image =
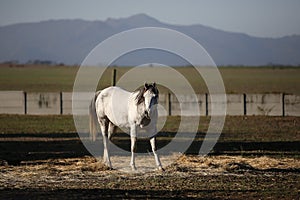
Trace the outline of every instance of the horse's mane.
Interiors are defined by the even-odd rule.
[[[144,102],[144,100],[145,100],[143,95],[145,91],[145,88],[143,87],[141,88],[140,88],[136,97],[137,102],[137,106],[138,105]]]
[[[159,92],[156,86],[156,83],[150,84],[145,83],[144,87],[141,87],[138,91],[138,93],[136,97],[137,102],[137,106],[138,105],[144,102],[144,99],[145,101],[143,94],[148,90],[152,90],[150,91],[158,96]]]

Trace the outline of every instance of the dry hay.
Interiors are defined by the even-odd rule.
[[[185,169],[182,171],[196,171],[200,172],[202,171],[219,172],[239,170],[249,170],[264,171],[276,169],[281,170],[293,169],[298,170],[300,169],[300,160],[295,158],[274,158],[265,156],[259,157],[251,157],[253,158],[238,156],[182,156],[170,167],[177,168],[180,172],[180,170]]]
[[[21,165],[25,166],[25,170],[27,168],[40,171],[39,170],[43,171],[44,170],[48,171],[49,170],[53,170],[62,172],[79,171],[89,171],[93,172],[102,171],[108,170],[108,167],[103,164],[104,163],[98,161],[95,157],[86,156],[82,158],[77,158],[57,159],[51,159],[43,161],[33,161],[21,162]]]
[[[0,199],[9,199],[16,196],[22,199],[60,199],[63,197],[67,199],[89,199],[114,198],[151,198],[155,199],[170,198],[180,198],[184,199],[188,197],[210,199],[298,199],[299,195],[300,165],[300,158],[272,158],[267,156],[252,158],[247,158],[240,156],[188,156],[182,155],[175,162],[166,167],[164,172],[158,171],[154,171],[142,173],[129,173],[119,170],[109,170],[103,163],[92,157],[73,158],[63,159],[55,159],[27,162],[23,162],[18,166],[11,166],[3,161],[3,166],[0,166]],[[143,162],[141,166],[152,166],[154,162],[153,155],[146,159],[142,158]],[[123,158],[114,157],[113,160],[119,160],[120,164]],[[124,164],[128,165],[129,161]]]
[[[158,171],[154,171],[142,173],[129,173],[119,170],[109,170],[103,163],[92,157],[73,158],[63,159],[55,159],[27,162],[22,162],[20,166],[12,166],[6,165],[0,166],[0,189],[10,188],[15,188],[19,189],[26,188],[50,188],[54,189],[69,188],[105,188],[124,187],[127,185],[120,185],[120,182],[126,182],[130,181],[130,184],[139,187],[140,181],[135,180],[151,179],[155,180],[159,177],[165,177],[181,178],[184,180],[189,177],[200,176],[221,176],[230,174],[234,175],[241,170],[256,171],[274,169],[284,170],[287,169],[295,169],[299,171],[300,167],[300,159],[294,158],[273,158],[265,156],[254,158],[246,158],[239,156],[188,156],[182,155],[174,163],[166,167],[164,172]],[[150,155],[148,159],[144,159],[144,165],[152,165],[154,159]]]
[[[290,169],[300,169],[300,159],[296,158],[286,158],[282,157],[278,158],[274,158],[266,156],[258,157],[227,156],[200,156],[174,155],[172,156],[178,158],[172,163],[172,157],[162,157],[163,164],[168,162],[170,165],[165,167],[167,172],[173,172],[177,171],[186,172],[221,172],[242,169],[254,170],[283,169],[281,170]],[[108,173],[110,169],[98,159],[90,156],[86,156],[81,158],[52,159],[46,160],[21,162],[21,166],[9,166],[6,161],[2,160],[1,162],[0,169],[3,172],[12,170],[16,172],[23,172],[25,176],[30,176],[37,173],[54,173],[52,172],[63,173],[81,172]],[[140,166],[143,167],[152,165],[154,170],[154,160],[152,156],[146,157],[140,157]],[[123,163],[120,166],[130,165],[125,161],[130,159],[130,157],[113,156],[112,159],[113,164]],[[116,167],[117,170],[113,170],[115,174],[117,171],[126,172],[126,170],[123,170]]]

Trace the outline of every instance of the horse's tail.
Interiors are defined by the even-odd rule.
[[[90,104],[89,109],[89,117],[90,133],[90,138],[94,141],[96,140],[97,132],[97,128],[96,128],[98,124],[96,110],[96,105],[95,107],[97,96],[98,98],[99,92],[97,92],[93,97]]]

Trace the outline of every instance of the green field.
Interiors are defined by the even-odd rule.
[[[300,94],[300,67],[221,67],[219,69],[224,81],[227,93],[269,93],[273,92],[277,93],[282,92],[287,93]],[[47,92],[72,91],[73,84],[79,67],[63,66],[48,66],[6,65],[2,64],[0,67],[0,90],[21,90],[31,92]],[[299,141],[299,117],[292,118],[260,117],[227,117],[225,126],[223,132],[222,138],[226,140],[257,141],[271,140],[272,141]],[[76,133],[73,121],[72,116],[38,116],[6,115],[0,115],[0,133]],[[177,70],[188,79],[197,93],[202,93],[207,92],[205,85],[194,68],[188,67],[176,67]],[[163,129],[164,132],[176,132],[181,119],[178,117],[168,117],[168,120]],[[103,88],[111,85],[112,73],[112,68],[108,68],[105,72],[99,84],[99,88]],[[198,132],[205,132],[209,122],[209,117],[202,117],[199,126]],[[117,67],[117,80],[131,68],[127,67]]]
[[[300,67],[220,67],[219,70],[222,76],[227,94],[228,93],[283,93],[300,94]],[[47,92],[68,91],[72,91],[78,67],[58,66],[33,66],[15,65],[11,66],[2,64],[0,67],[0,90],[20,90],[30,92]],[[195,69],[188,67],[176,67],[175,69],[187,78],[194,89],[197,93],[204,93],[208,91],[205,84]],[[101,78],[98,89],[101,89],[111,85],[112,73],[112,68],[108,68]],[[116,67],[117,71],[117,80],[127,71],[132,68],[126,67]],[[160,88],[163,93],[165,88]]]
[[[219,141],[237,141],[258,142],[262,142],[266,141],[270,142],[275,141],[279,142],[286,141],[300,141],[300,117],[285,117],[251,116],[243,117],[245,116],[227,116],[221,136]],[[73,135],[77,132],[74,124],[73,117],[69,115],[38,116],[32,115],[6,115],[2,114],[0,117],[0,135],[21,134],[31,134],[44,135],[59,134],[68,134]],[[181,119],[179,116],[169,116],[162,130],[161,138],[167,137],[171,137],[172,133],[176,133]],[[199,138],[202,139],[207,130],[210,121],[210,117],[201,117],[198,127]],[[122,131],[118,130],[116,131],[120,133]]]

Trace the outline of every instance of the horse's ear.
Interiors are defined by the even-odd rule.
[[[149,89],[149,85],[150,84],[146,83],[144,85],[145,90],[148,90]]]
[[[153,85],[154,88],[156,88],[156,82],[154,82]]]

